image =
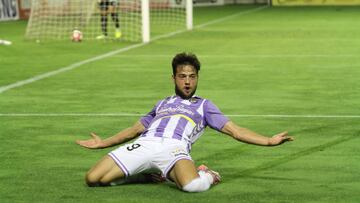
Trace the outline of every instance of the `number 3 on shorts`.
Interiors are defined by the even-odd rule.
[[[133,145],[127,147],[127,150],[130,151],[131,151],[140,147],[141,145],[136,143],[135,144],[131,144]]]

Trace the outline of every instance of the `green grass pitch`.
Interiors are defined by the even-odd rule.
[[[360,152],[359,148],[360,122],[360,7],[298,7],[280,8],[270,7],[254,11],[255,6],[228,6],[217,8],[195,8],[195,26],[203,25],[191,31],[154,41],[146,45],[83,65],[68,71],[0,93],[0,203],[25,202],[85,202],[139,202],[143,203],[156,202],[300,202],[360,202]],[[196,52],[202,62],[199,85],[197,94],[211,100],[236,123],[268,136],[286,130],[295,137],[296,141],[277,147],[261,147],[240,143],[209,129],[193,147],[192,155],[197,164],[204,163],[219,171],[223,177],[223,182],[204,193],[190,194],[179,191],[171,184],[140,184],[103,188],[87,188],[84,183],[84,173],[111,149],[88,150],[75,145],[74,140],[89,138],[89,132],[96,132],[104,138],[113,134],[135,122],[139,118],[135,116],[105,116],[97,115],[116,113],[143,114],[150,110],[156,101],[173,93],[170,62],[174,54],[182,51]],[[5,86],[77,63],[133,44],[121,42],[117,43],[85,42],[81,43],[61,42],[35,43],[23,40],[26,22],[0,22],[0,39],[13,40],[13,46],[0,46],[0,88]],[[216,23],[204,24],[227,16],[233,16]],[[313,117],[309,115],[318,115],[334,117]],[[279,117],[265,115],[289,115]]]

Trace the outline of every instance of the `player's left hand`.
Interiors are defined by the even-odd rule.
[[[292,141],[295,139],[287,134],[289,133],[285,131],[285,132],[280,133],[276,135],[275,135],[269,139],[269,145],[272,146],[280,145],[281,144],[288,141]]]

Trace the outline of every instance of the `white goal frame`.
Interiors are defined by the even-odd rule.
[[[142,40],[144,43],[148,43],[150,40],[150,7],[149,0],[142,0],[141,4],[142,14]],[[192,30],[193,28],[193,0],[185,0],[186,12],[186,29],[188,30]]]
[[[159,29],[157,25],[163,26],[168,24],[170,22],[171,26],[174,26],[173,19],[176,23],[177,29],[189,30],[193,29],[193,0],[134,0],[134,2],[137,6],[133,8],[135,12],[137,12],[136,28],[136,34],[130,34],[134,32],[124,32],[128,33],[127,37],[132,36],[136,36],[136,40],[132,38],[130,41],[141,41],[144,43],[150,43],[152,30],[151,26],[155,26],[155,30]],[[65,38],[64,33],[61,28],[65,28],[69,33],[69,24],[74,24],[70,22],[78,22],[78,19],[68,19],[63,13],[59,14],[55,11],[61,10],[62,6],[58,9],[51,7],[45,7],[45,9],[53,9],[43,11],[41,0],[32,0],[32,11],[28,24],[25,37],[28,39],[42,40],[55,39],[61,40]],[[93,31],[94,15],[100,15],[93,13],[96,5],[90,2],[97,2],[94,0],[86,0],[86,7],[83,8],[84,4],[79,4],[81,5],[80,9],[82,13],[82,24],[86,27],[85,36],[85,40],[94,39],[93,35],[99,31]],[[166,15],[171,14],[173,8],[176,12],[181,11],[181,15],[171,16],[172,17]],[[72,0],[53,0],[56,2],[66,2]],[[125,25],[125,29],[132,24],[126,21]],[[167,6],[163,7],[164,3],[169,6],[169,11],[166,11]],[[69,16],[76,15],[79,13],[68,13]],[[52,20],[53,18],[56,19],[52,23],[47,21],[48,19]],[[37,13],[45,13],[45,19],[42,15]],[[170,30],[164,29],[164,31],[173,32]],[[71,12],[73,9],[79,7],[71,7]],[[79,26],[73,26],[75,30]],[[170,12],[168,13],[160,14],[163,12]],[[95,26],[96,29],[101,26]],[[78,5],[78,3],[74,3],[74,5]],[[156,7],[158,3],[160,7]],[[132,2],[129,0],[123,0],[126,1]],[[99,24],[99,21],[94,21]],[[126,9],[123,6],[122,9]],[[111,26],[110,29],[114,29]],[[78,0],[79,2],[83,0]],[[41,22],[46,21],[46,23]]]

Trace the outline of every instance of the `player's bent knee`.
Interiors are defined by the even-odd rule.
[[[209,189],[211,185],[207,180],[201,177],[200,177],[193,180],[189,183],[182,187],[182,190],[188,192],[201,192],[205,191]]]
[[[107,186],[109,186],[111,181],[103,178],[99,178],[95,176],[90,173],[88,173],[85,178],[85,180],[86,184],[90,187]]]
[[[99,181],[99,184],[102,186],[110,186],[110,184],[112,181],[112,179],[108,179],[103,177],[103,179],[102,177]]]
[[[89,172],[88,172],[85,177],[85,181],[88,186],[91,187],[100,186],[100,181],[99,177],[95,176],[93,173]]]

